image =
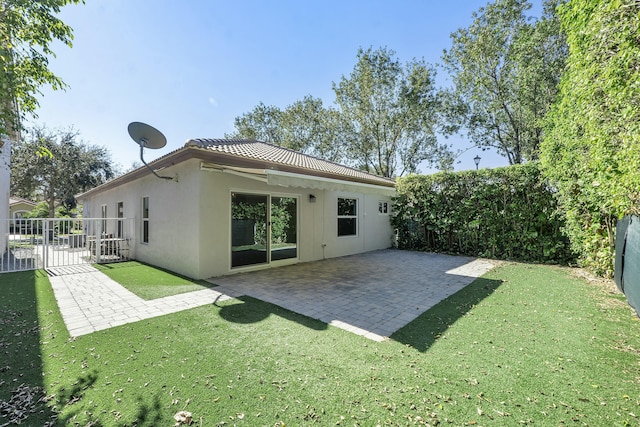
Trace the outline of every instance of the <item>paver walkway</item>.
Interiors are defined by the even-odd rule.
[[[83,266],[48,269],[50,281],[64,321],[71,336],[75,337],[101,330],[145,319],[173,313],[184,310],[231,298],[213,289],[207,289],[151,300],[144,300],[131,292],[92,266]]]
[[[243,295],[247,295],[282,307],[377,341],[381,341],[431,307],[464,287],[494,267],[490,261],[471,258],[395,250],[382,250],[362,254],[245,273],[211,279],[219,287],[147,301],[140,298],[92,267],[88,266],[50,270],[50,280],[64,320],[72,337],[144,319],[180,311]]]

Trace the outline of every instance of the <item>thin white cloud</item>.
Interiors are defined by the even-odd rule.
[[[208,100],[211,105],[216,108],[218,107],[218,103],[215,98],[211,97],[210,96]]]

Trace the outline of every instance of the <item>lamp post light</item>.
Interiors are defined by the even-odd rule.
[[[477,155],[473,158],[473,159],[476,166],[476,170],[478,170],[479,164],[481,159],[482,158]]]

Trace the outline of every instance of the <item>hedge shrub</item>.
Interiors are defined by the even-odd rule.
[[[566,233],[579,257],[580,264],[596,274],[607,277],[613,276],[615,255],[615,234],[617,221],[627,214],[640,214],[640,3],[636,0],[574,0],[563,2],[557,9],[567,41],[568,50],[567,65],[560,82],[558,98],[547,116],[543,142],[540,147],[540,159],[544,174],[558,190],[559,200],[567,218]]]
[[[568,239],[561,233],[564,223],[551,188],[541,178],[541,174],[536,162],[508,167],[455,173],[445,172],[429,175],[413,175],[398,179],[392,224],[398,231],[398,246],[404,249],[423,250],[520,261],[569,264],[575,260]]]

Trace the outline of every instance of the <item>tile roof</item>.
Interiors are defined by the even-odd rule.
[[[194,147],[254,160],[263,161],[267,163],[304,169],[308,171],[334,175],[341,177],[377,183],[388,186],[394,186],[394,180],[369,173],[302,153],[286,148],[263,142],[254,140],[214,139],[190,139],[185,143],[185,147]]]
[[[369,184],[391,188],[395,188],[395,180],[368,173],[357,169],[342,165],[271,144],[254,140],[214,139],[189,139],[182,147],[149,162],[149,168],[157,170],[171,166],[192,158],[196,158],[222,165],[297,173],[313,177],[326,178]],[[144,176],[150,172],[145,166],[138,168],[76,196],[81,199],[97,192],[113,188]]]
[[[19,203],[23,203],[31,205],[36,206],[37,203],[33,202],[33,201],[22,198],[15,196],[10,196],[10,197],[9,201],[10,205]]]

